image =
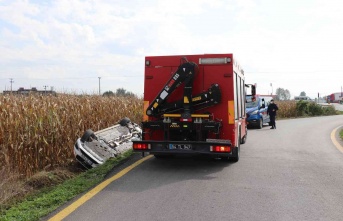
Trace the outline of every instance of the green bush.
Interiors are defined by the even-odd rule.
[[[340,112],[335,110],[334,106],[329,105],[325,106],[320,105],[312,101],[301,101],[290,100],[286,101],[277,101],[277,104],[279,108],[279,110],[277,114],[278,119],[291,118],[302,117],[311,116],[332,115],[341,114],[339,113]]]
[[[307,107],[308,102],[304,101],[300,101],[296,103],[297,116],[307,116],[308,114],[308,105]]]
[[[321,108],[323,109],[323,115],[333,115],[340,114],[336,112],[338,111],[336,111],[334,106],[329,106]]]
[[[323,110],[322,106],[317,104],[314,102],[308,102],[307,106],[308,108],[308,115],[311,116],[318,116],[323,115]]]

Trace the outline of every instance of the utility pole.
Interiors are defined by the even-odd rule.
[[[45,85],[43,86],[44,88],[44,92],[45,90],[44,94],[46,94],[46,88],[49,86]]]
[[[13,78],[10,78],[11,88],[11,94],[12,92],[12,83],[14,83]]]
[[[101,95],[100,82],[101,77],[97,77],[99,78],[99,95]]]

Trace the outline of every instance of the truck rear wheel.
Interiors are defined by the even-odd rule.
[[[229,160],[233,162],[237,162],[239,161],[240,153],[241,136],[241,128],[239,128],[238,140],[236,148],[234,149],[231,157],[229,157]]]
[[[231,162],[238,162],[240,157],[240,148],[241,140],[240,136],[241,136],[240,134],[242,133],[239,133],[239,139],[237,143],[237,147],[233,150],[232,155],[232,156],[224,158],[220,158],[223,160]]]
[[[240,144],[242,144],[246,143],[246,141],[248,133],[247,128],[245,130],[245,134],[241,140]]]
[[[235,149],[233,152],[233,153],[232,157],[229,157],[229,161],[234,162],[238,162],[240,157],[240,143]]]

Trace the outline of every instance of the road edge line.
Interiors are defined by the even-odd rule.
[[[338,129],[342,127],[343,126],[340,126],[336,128],[331,132],[331,139],[333,143],[340,152],[343,153],[343,148],[340,143],[336,140],[336,133]]]
[[[139,165],[153,156],[149,155],[137,161],[131,165],[125,168],[113,176],[108,179],[105,180],[89,191],[77,200],[61,211],[48,220],[51,221],[58,221],[63,219],[69,215],[79,207],[82,205],[102,190],[111,183],[116,180],[120,178]]]

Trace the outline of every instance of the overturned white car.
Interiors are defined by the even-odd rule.
[[[119,154],[131,148],[132,148],[132,140],[141,140],[142,135],[142,131],[140,127],[136,124],[131,122],[129,118],[124,118],[119,123],[115,125],[100,131],[94,132],[90,129],[86,130],[82,137],[78,138],[74,146],[74,153],[77,160],[79,162],[86,168],[90,168],[95,167],[104,163],[108,158],[115,157]]]

